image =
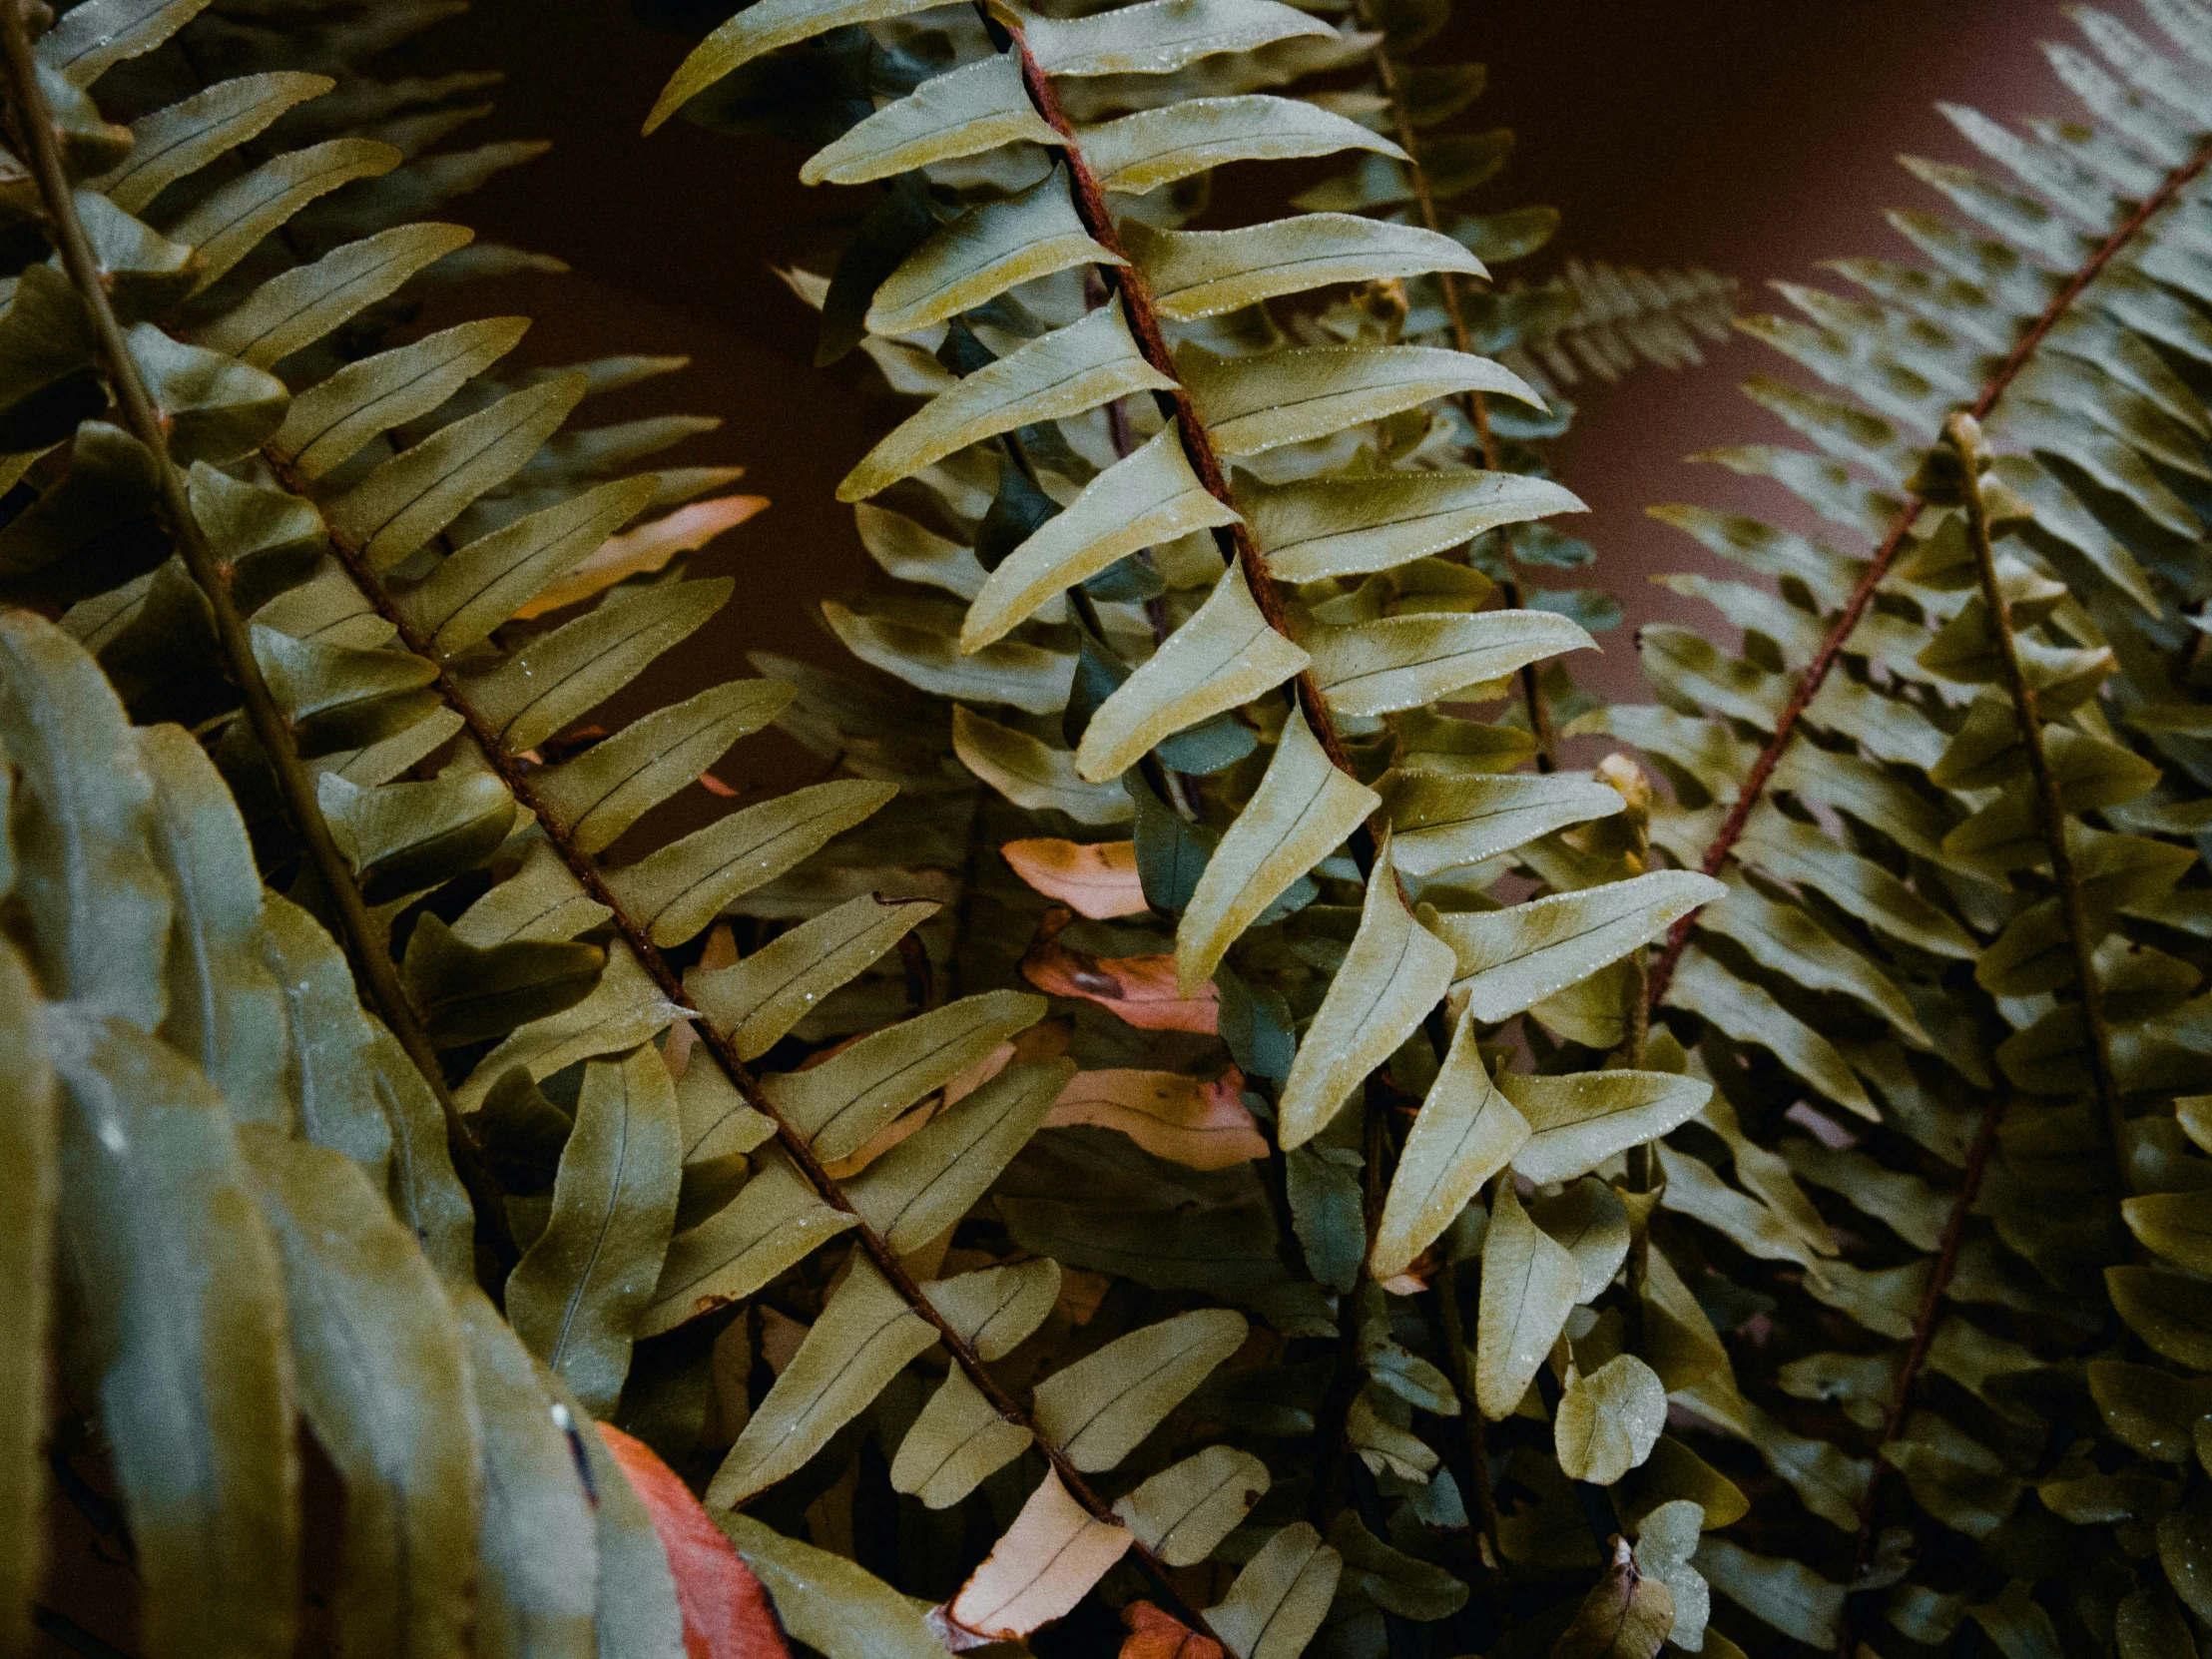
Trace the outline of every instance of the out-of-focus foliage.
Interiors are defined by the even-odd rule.
[[[1989,170],[1907,161],[1945,208],[1890,216],[1922,262],[1836,261],[1845,289],[1781,284],[1792,313],[1745,324],[1825,383],[1755,379],[1751,395],[1806,436],[1811,447],[1745,446],[1706,457],[1781,486],[1820,536],[1687,506],[1656,510],[1748,578],[1673,577],[1744,634],[1740,651],[1689,628],[1647,627],[1639,644],[1657,702],[1585,715],[1576,729],[1638,744],[1672,787],[1650,818],[1654,845],[1729,885],[1654,965],[1658,1018],[1683,1036],[1716,1101],[1668,1141],[1659,1229],[1702,1271],[1734,1362],[1736,1387],[1708,1383],[1693,1408],[1737,1439],[1708,1453],[1755,1498],[1751,1516],[1695,1557],[1715,1591],[1756,1617],[1737,1640],[1845,1653],[2195,1654],[2207,1638],[2207,1591],[2202,1256],[2188,1232],[2212,1177],[2200,1100],[2212,1057],[2203,697],[2204,536],[2212,515],[2212,280],[2204,264],[2212,12],[2194,0],[2152,0],[2138,20],[2079,10],[2080,40],[2045,49],[2080,108],[2015,130],[1959,105],[1942,111]]]

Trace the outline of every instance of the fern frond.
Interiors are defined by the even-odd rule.
[[[1718,889],[1693,876],[1645,883],[1639,789],[1627,775],[1508,777],[1536,748],[1528,734],[1435,713],[1438,701],[1493,701],[1530,667],[1588,643],[1579,595],[1487,609],[1500,584],[1450,551],[1501,527],[1524,526],[1528,562],[1578,563],[1586,550],[1526,526],[1577,503],[1547,478],[1504,471],[1502,447],[1557,430],[1546,415],[1492,420],[1492,397],[1530,399],[1446,312],[1481,262],[1435,222],[1433,206],[1486,177],[1503,145],[1404,138],[1465,100],[1428,75],[1400,111],[1364,89],[1308,105],[1255,92],[1377,51],[1380,35],[1251,1],[1167,0],[1080,17],[908,16],[896,5],[742,13],[702,45],[658,106],[725,126],[765,100],[762,55],[836,23],[865,29],[826,44],[879,106],[807,163],[803,178],[892,181],[832,277],[792,276],[823,316],[823,359],[858,343],[913,410],[844,480],[870,554],[913,590],[824,607],[830,630],[862,660],[951,709],[817,684],[786,719],[831,765],[922,779],[952,759],[985,788],[966,798],[966,843],[951,881],[966,913],[953,959],[1058,994],[1082,1077],[995,1186],[979,1249],[1034,1251],[1127,1288],[1121,1331],[1199,1294],[1266,1322],[1206,1390],[1284,1402],[1264,1428],[1231,1441],[1310,1517],[1279,1529],[1211,1612],[1172,1602],[1178,1622],[1227,1637],[1278,1617],[1286,1653],[1306,1643],[1340,1583],[1355,1643],[1380,1640],[1383,1612],[1455,1625],[1477,1646],[1557,1597],[1532,1578],[1509,1590],[1499,1573],[1599,1566],[1622,1519],[1644,1523],[1694,1462],[1646,1421],[1666,1384],[1643,1357],[1583,1346],[1559,1376],[1545,1363],[1578,1305],[1665,1303],[1672,1330],[1705,1323],[1643,1234],[1648,1181],[1628,1204],[1591,1173],[1695,1113],[1708,1088],[1628,1032],[1624,976],[1641,942]],[[1196,1125],[1155,1119],[1126,1154],[1091,1137],[1134,1095],[1157,1031],[1219,1041],[1238,1070],[1193,1091],[1201,1050],[1146,1090],[1156,1103],[1236,1090],[1239,1116],[1273,1126],[1271,1165],[1198,1163]],[[1215,165],[1355,150],[1369,158],[1302,200],[1307,215],[1223,232],[1185,229]],[[1069,1550],[1108,1514],[1060,1466],[1076,1452],[1042,1415],[999,1420],[1033,1436],[1049,1477],[941,1617],[962,1621],[1065,1514]],[[1540,1504],[1601,1526],[1561,1555],[1499,1511],[1490,1437],[1545,1468]],[[1575,995],[1573,1055],[1548,1054],[1543,1079],[1491,1078],[1499,1025]],[[998,877],[992,847],[1019,839],[1025,873],[1082,868],[1087,924]],[[1493,929],[1487,884],[1518,866],[1573,899]],[[984,1421],[949,1385],[907,1428],[892,1464],[918,1466],[949,1419]],[[1014,1637],[1065,1611],[1099,1576],[1071,1569],[1050,1598],[974,1633]],[[1484,1193],[1516,1218],[1519,1165],[1546,1193],[1532,1220],[1475,1244]],[[1163,1480],[1228,1448],[1185,1426],[1159,1448]],[[1546,219],[1468,228],[1505,258],[1540,244]],[[1489,1556],[1407,1540],[1476,1513]],[[874,872],[889,846],[872,834],[824,856]],[[1496,1250],[1494,1268],[1462,1307],[1455,1263]],[[1503,1426],[1533,1383],[1559,1425]],[[1462,1417],[1441,1460],[1414,1409]],[[1525,308],[1484,312],[1500,347],[1520,340]],[[1681,1386],[1721,1363],[1716,1338],[1670,1376]],[[1623,1245],[1570,1251],[1577,1216]],[[1584,1080],[1590,1048],[1620,1051],[1621,1071]],[[1518,1295],[1513,1250],[1547,1269]],[[1673,1473],[1637,1483],[1628,1472],[1658,1455]],[[1486,1610],[1468,1606],[1467,1576],[1497,1592]],[[1169,1556],[1132,1551],[1157,1586]],[[1391,1106],[1425,1099],[1414,1135]]]
[[[1665,1206],[1694,1227],[1695,1252],[1756,1296],[1778,1341],[1738,1347],[1741,1386],[1700,1406],[1796,1492],[1751,1546],[1715,1553],[1707,1576],[1773,1631],[1831,1652],[1954,1642],[1969,1616],[1999,1643],[2161,1652],[2208,1611],[2192,1581],[2197,1478],[2147,1432],[2147,1402],[2186,1399],[2207,1357],[2180,1336],[2187,1250],[2156,1218],[2182,1213],[2201,1173],[2182,1100],[2202,1065],[2203,885],[2192,837],[2205,778],[2178,711],[2200,693],[2188,617],[2202,598],[2203,309],[2212,294],[2189,254],[2204,192],[2203,99],[2169,56],[2111,16],[2080,14],[2092,51],[2049,49],[2092,120],[2011,130],[1962,108],[1944,113],[2011,180],[1909,162],[1958,216],[1893,215],[1930,264],[1838,263],[1859,296],[1784,284],[1794,315],[1745,324],[1829,384],[1825,391],[1764,379],[1749,390],[1815,446],[1731,449],[1709,458],[1778,483],[1849,539],[1842,550],[1744,518],[1678,507],[1658,513],[1765,582],[1678,580],[1747,631],[1740,657],[1672,627],[1646,630],[1643,659],[1661,705],[1586,717],[1643,748],[1675,788],[1651,831],[1682,865],[1727,877],[1732,896],[1678,927],[1650,974],[1651,1013],[1690,1041],[1728,1104],[1667,1146]],[[2176,53],[2194,59],[2208,40],[2198,7],[2147,8]],[[2032,1562],[2004,1558],[2002,1541],[2041,1527],[2054,1547]],[[2142,1502],[2098,1505],[2124,1485]]]

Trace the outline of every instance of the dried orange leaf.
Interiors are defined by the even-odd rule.
[[[1009,865],[1030,886],[1096,920],[1141,913],[1148,909],[1131,840],[1085,844],[1057,838],[1036,837],[1008,842],[1001,849]]]
[[[1118,1659],[1223,1659],[1225,1650],[1218,1641],[1194,1631],[1149,1601],[1137,1600],[1124,1607],[1122,1616],[1129,1633],[1119,1651]]]
[[[732,495],[686,505],[635,529],[613,535],[560,578],[518,610],[518,619],[531,619],[570,606],[630,578],[661,570],[677,555],[698,550],[715,537],[753,517],[770,504],[766,496]]]
[[[1268,1146],[1241,1097],[1243,1078],[1234,1068],[1213,1083],[1171,1072],[1110,1068],[1078,1074],[1057,1099],[1046,1119],[1046,1127],[1087,1125],[1120,1131],[1152,1154],[1200,1170],[1216,1170],[1268,1156]]]
[[[1042,937],[1020,964],[1025,977],[1038,988],[1054,994],[1082,998],[1109,1009],[1130,1026],[1150,1030],[1176,1030],[1213,1035],[1218,1031],[1218,991],[1210,982],[1189,998],[1179,994],[1174,956],[1165,954],[1104,958],[1063,946],[1054,935],[1069,917],[1065,910],[1047,914]]]

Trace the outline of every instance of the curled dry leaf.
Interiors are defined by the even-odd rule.
[[[1133,839],[1086,844],[1058,838],[1036,837],[1006,842],[1001,850],[1009,865],[1027,884],[1094,920],[1144,913],[1148,908],[1138,867]]]
[[[612,1457],[645,1506],[668,1557],[682,1616],[687,1659],[789,1659],[789,1651],[762,1583],[676,1473],[645,1444],[608,1423],[598,1423],[598,1431]]]
[[[1234,1067],[1212,1083],[1172,1072],[1114,1069],[1080,1072],[1058,1097],[1045,1121],[1046,1128],[1088,1125],[1120,1131],[1150,1153],[1197,1170],[1216,1170],[1268,1156],[1268,1146],[1241,1097],[1243,1077]]]
[[[1072,917],[1066,910],[1049,911],[1040,926],[1040,938],[1021,962],[1022,975],[1038,988],[1054,994],[1082,998],[1108,1009],[1129,1025],[1145,1030],[1175,1030],[1211,1035],[1218,1031],[1219,995],[1213,984],[1203,985],[1196,994],[1185,996],[1179,993],[1174,956],[1165,954],[1104,958],[1060,944],[1056,936]]]

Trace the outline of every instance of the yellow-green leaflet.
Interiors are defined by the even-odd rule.
[[[491,1659],[594,1659],[599,1645],[593,1622],[601,1572],[592,1505],[577,1474],[574,1451],[551,1412],[552,1399],[539,1382],[536,1363],[475,1284],[445,1286],[463,1340],[480,1432],[483,1466],[479,1580],[474,1611],[477,1652]]]
[[[1597,1176],[1583,1176],[1552,1196],[1535,1198],[1530,1205],[1531,1216],[1542,1229],[1574,1255],[1580,1275],[1578,1302],[1594,1303],[1610,1285],[1625,1261],[1632,1237],[1626,1207],[1622,1197]]]
[[[971,653],[997,640],[1060,594],[1138,550],[1200,530],[1238,522],[1238,514],[1209,493],[1197,478],[1182,447],[1180,427],[1173,423],[1093,479],[1075,500],[1016,547],[984,581],[962,625],[959,649]]]
[[[348,460],[379,433],[433,411],[465,383],[515,347],[530,325],[525,316],[477,319],[434,333],[407,345],[349,363],[293,398],[269,447],[306,479],[320,478]]]
[[[121,1018],[79,1005],[49,1004],[44,1021],[50,1056],[67,1094],[62,1120],[62,1237],[81,1307],[86,1351],[100,1380],[99,1403],[135,1548],[145,1643],[154,1652],[215,1652],[279,1659],[292,1652],[296,1621],[295,1411],[278,1261],[256,1204],[225,1103],[195,1066]]]
[[[959,449],[1018,426],[1076,415],[1118,397],[1144,391],[1173,389],[1175,382],[1150,366],[1129,334],[1118,298],[1073,323],[1031,341],[951,385],[880,441],[839,484],[836,498],[847,503],[866,499]]]
[[[1298,348],[1246,358],[1218,359],[1193,346],[1178,352],[1178,369],[1221,454],[1245,456],[1317,438],[1451,394],[1472,391],[1498,393],[1542,408],[1542,400],[1517,375],[1488,359],[1444,348],[1411,346]]]
[[[510,478],[560,426],[584,394],[588,383],[582,374],[558,376],[506,396],[489,407],[451,423],[382,464],[323,510],[333,536],[358,550],[371,569],[383,573],[420,548],[485,491]]]
[[[398,167],[405,157],[397,148],[379,141],[357,137],[336,139],[279,155],[214,191],[165,233],[171,241],[197,249],[203,262],[193,292],[205,291],[309,203],[356,180],[380,176]]]
[[[774,1136],[776,1127],[768,1117],[750,1106],[720,1064],[694,1051],[693,1063],[688,1063],[676,1085],[684,1161],[688,1165],[747,1154]]]
[[[208,0],[97,0],[73,9],[37,40],[34,50],[38,63],[79,89],[91,86],[114,64],[150,52],[203,9]]]
[[[1009,198],[983,203],[930,234],[877,288],[865,319],[869,332],[888,337],[911,333],[975,307],[1014,286],[1061,270],[1090,265],[1119,266],[1128,262],[1095,243],[1084,229],[1063,174],[1057,168],[1029,188]]]
[[[1510,1180],[1497,1185],[1482,1252],[1476,1349],[1476,1403],[1484,1416],[1496,1422],[1512,1414],[1561,1332],[1579,1294],[1580,1274],[1571,1252],[1546,1235],[1526,1216]]]
[[[1551,775],[1454,776],[1423,772],[1401,778],[1386,801],[1393,828],[1393,858],[1407,873],[1424,878],[1446,868],[1474,864],[1569,826],[1612,815],[1622,809],[1625,799],[1608,785],[1585,776]]]
[[[1314,628],[1305,637],[1315,673],[1333,709],[1350,716],[1372,716],[1399,711],[1442,699],[1457,690],[1514,673],[1523,666],[1566,651],[1597,648],[1580,625],[1556,613],[1534,610],[1494,610],[1473,614],[1421,614],[1384,618],[1352,626]]]
[[[699,629],[726,603],[736,584],[727,578],[666,583],[613,594],[595,608],[514,651],[501,666],[469,685],[470,701],[512,751],[532,750],[633,680],[645,666]]]
[[[854,523],[864,547],[879,567],[896,579],[937,588],[971,601],[982,591],[987,576],[971,548],[935,533],[905,515],[868,503],[854,506]],[[1065,622],[1065,606],[1052,608],[1045,621]]]
[[[868,1260],[860,1259],[833,1293],[795,1356],[754,1413],[711,1482],[705,1500],[710,1507],[731,1508],[800,1468],[841,1426],[866,1406],[900,1370],[937,1340],[935,1328],[911,1310]]]
[[[1240,487],[1238,496],[1274,575],[1282,581],[1299,582],[1391,569],[1419,557],[1442,552],[1498,526],[1587,509],[1580,499],[1552,481],[1502,471],[1387,472],[1368,477],[1308,479],[1273,487],[1252,483]]]
[[[1699,926],[1737,941],[1761,965],[1785,976],[1788,981],[1809,990],[1833,990],[1850,997],[1888,1020],[1905,1041],[1927,1050],[1934,1047],[1907,997],[1866,953],[1831,934],[1800,907],[1774,900],[1739,876],[1728,886],[1727,901],[1701,914]],[[1990,959],[1986,952],[1976,972]]]
[[[1101,783],[1116,777],[1171,735],[1255,699],[1306,667],[1307,653],[1272,629],[1253,598],[1240,565],[1229,565],[1205,603],[1096,710],[1076,752],[1076,771],[1088,782]]]
[[[643,1044],[618,1061],[589,1061],[573,1131],[561,1156],[549,1222],[507,1279],[507,1314],[518,1335],[600,1417],[611,1413],[629,1368],[633,1333],[662,1272],[680,1181],[681,1151],[674,1089],[658,1051]]]
[[[858,1218],[824,1202],[785,1154],[778,1152],[765,1156],[760,1169],[729,1204],[669,1244],[658,1285],[638,1320],[637,1336],[652,1337],[751,1294],[831,1237],[856,1225]]]
[[[1653,1509],[1639,1524],[1634,1558],[1641,1573],[1666,1585],[1673,1596],[1675,1615],[1669,1639],[1686,1651],[1699,1651],[1710,1614],[1710,1591],[1705,1579],[1689,1564],[1699,1545],[1706,1512],[1698,1502],[1676,1498]]]
[[[42,1580],[45,1494],[41,1460],[48,1429],[46,1343],[52,1328],[53,1224],[58,1185],[58,1094],[36,1025],[40,999],[25,963],[12,944],[0,943],[0,1156],[11,1175],[0,1187],[0,1644],[29,1651],[29,1632],[23,1614]]]
[[[1325,1129],[1355,1089],[1402,1043],[1443,996],[1452,974],[1453,951],[1419,925],[1399,895],[1387,846],[1369,877],[1360,926],[1320,1008],[1303,1035],[1279,1104],[1279,1143],[1287,1150],[1303,1144]]]
[[[849,1157],[907,1108],[980,1062],[1002,1041],[1042,1019],[1049,1004],[1041,997],[1007,989],[973,996],[869,1034],[817,1065],[764,1080],[764,1091],[785,1118],[827,1163]]]
[[[1344,117],[1298,99],[1252,95],[1189,99],[1081,130],[1076,137],[1084,158],[1107,192],[1138,195],[1230,162],[1304,158],[1360,148],[1404,161],[1404,153],[1396,144]]]
[[[276,1130],[256,1126],[242,1130],[241,1141],[286,1286],[287,1328],[303,1415],[342,1479],[345,1503],[332,1615],[371,1652],[446,1652],[461,1644],[473,1616],[476,1586],[478,1445],[467,1359],[458,1325],[429,1265],[359,1169],[339,1154],[285,1139]]]
[[[581,883],[550,845],[539,843],[526,854],[521,868],[472,904],[454,924],[455,936],[482,949],[511,938],[571,939],[606,920],[610,911],[586,897]]]
[[[690,100],[736,70],[764,54],[836,29],[903,16],[928,7],[914,0],[767,0],[741,11],[720,26],[686,58],[658,98],[642,129],[650,135]]]
[[[335,84],[327,75],[278,72],[251,75],[225,81],[131,123],[132,151],[118,167],[82,188],[99,192],[128,214],[141,214],[167,187],[266,131],[285,110],[330,91]]]
[[[287,1114],[284,1010],[277,983],[264,960],[262,934],[263,891],[245,824],[223,779],[196,741],[179,726],[135,728],[140,760],[155,786],[149,839],[174,897],[168,952],[169,1009],[159,1034],[199,1063],[242,1121],[262,1120],[283,1125]],[[345,976],[345,1015],[358,1027],[350,975]]]
[[[788,1537],[743,1512],[709,1509],[709,1513],[769,1591],[780,1622],[794,1637],[826,1655],[869,1659],[941,1659],[946,1649],[924,1618],[925,1608],[842,1556]]]
[[[944,1322],[986,1362],[1003,1358],[1040,1326],[1055,1306],[1061,1287],[1061,1269],[1050,1257],[1035,1257],[1013,1265],[984,1269],[924,1285],[923,1292]]]
[[[1615,1154],[1669,1132],[1697,1114],[1711,1094],[1711,1085],[1703,1080],[1661,1072],[1612,1070],[1545,1077],[1501,1071],[1496,1083],[1530,1126],[1530,1140],[1512,1157],[1514,1171],[1539,1184],[1570,1180],[1595,1168]]]
[[[728,903],[790,869],[837,834],[868,818],[896,795],[896,785],[857,779],[833,781],[786,794],[733,814],[610,874],[607,884],[624,911],[647,927],[656,945],[680,944],[703,930]]]
[[[311,264],[296,267],[259,285],[248,299],[205,328],[197,336],[201,345],[237,356],[253,366],[268,369],[295,351],[318,340],[368,306],[388,296],[415,274],[473,241],[474,233],[464,227],[435,223],[400,226],[339,247]]]
[[[963,1216],[1039,1128],[1052,1103],[1077,1069],[1073,1061],[1057,1058],[1014,1063],[869,1165],[845,1190],[853,1207],[899,1255],[914,1251]]]
[[[1141,1542],[1173,1567],[1190,1566],[1202,1561],[1246,1517],[1272,1484],[1266,1464],[1251,1452],[1214,1444],[1152,1476],[1114,1504],[1115,1511]]]
[[[993,56],[923,82],[910,96],[882,107],[809,159],[799,173],[803,184],[859,184],[1022,141],[1055,147],[1065,142],[1030,104],[1017,57],[1010,53]]]
[[[823,601],[820,610],[833,633],[859,659],[936,696],[987,703],[1004,703],[1034,714],[1048,714],[1065,707],[1077,662],[1074,655],[1004,638],[971,650],[946,632],[901,617],[862,615],[835,601]]]
[[[1529,1125],[1493,1083],[1481,1058],[1471,1015],[1461,1015],[1449,1051],[1406,1136],[1371,1251],[1370,1272],[1376,1279],[1387,1279],[1402,1271],[1457,1217],[1489,1178],[1505,1167],[1530,1137]]]
[[[932,900],[886,899],[867,892],[791,929],[731,967],[711,970],[694,969],[686,978],[686,988],[712,1027],[731,1039],[743,1059],[752,1060],[768,1050],[823,999],[863,970],[940,907]]]
[[[1329,1613],[1342,1571],[1343,1559],[1310,1524],[1301,1521],[1277,1530],[1243,1568],[1222,1603],[1206,1611],[1208,1623],[1236,1659],[1299,1659]]]
[[[1128,248],[1145,276],[1161,315],[1188,322],[1276,297],[1336,283],[1358,283],[1446,272],[1486,276],[1482,263],[1455,240],[1434,232],[1344,214],[1310,214],[1230,231],[1154,231],[1133,219],[1123,231]]]
[[[1129,822],[1136,812],[1132,800],[1117,784],[1091,784],[1078,777],[1074,755],[1026,734],[991,721],[956,703],[952,710],[952,742],[958,758],[976,777],[1017,806],[1032,810],[1057,810],[1085,825],[1107,826]]]
[[[1328,25],[1275,0],[1145,0],[1141,3],[1076,19],[1035,15],[1015,8],[1032,54],[1047,73],[1057,76],[1171,73],[1212,54],[1250,51],[1283,39],[1335,33]]]
[[[1762,987],[1731,974],[1695,944],[1680,959],[1669,998],[1672,1003],[1696,1013],[1736,1039],[1765,1048],[1799,1077],[1838,1105],[1870,1121],[1880,1121],[1880,1114],[1849,1064],[1828,1039],[1792,1015]]]
[[[1696,908],[1728,894],[1724,884],[1691,871],[1664,870],[1576,892],[1556,893],[1493,911],[1438,914],[1424,918],[1428,928],[1452,946],[1470,1017],[1482,1023],[1498,1023],[1584,978],[1657,935]]]
[[[0,611],[0,717],[11,737],[8,758],[20,772],[13,793],[14,896],[29,912],[32,961],[53,993],[126,1018],[147,1032],[161,1024],[167,1003],[165,950],[173,901],[148,845],[153,791],[120,702],[89,656],[54,625],[26,611]]]
[[[1188,997],[1209,980],[1231,944],[1291,884],[1331,854],[1380,804],[1380,798],[1333,766],[1299,710],[1292,710],[1262,784],[1214,851],[1197,882],[1176,933],[1179,990]]]
[[[1668,1406],[1665,1389],[1649,1366],[1632,1355],[1622,1354],[1586,1376],[1570,1373],[1554,1421],[1554,1440],[1561,1470],[1573,1479],[1609,1486],[1648,1458],[1665,1424]]]
[[[432,650],[449,658],[488,638],[492,631],[649,505],[655,492],[655,478],[646,475],[601,485],[492,531],[444,558],[421,583],[396,596],[397,607],[413,626],[427,635]]]
[[[1034,1436],[1028,1427],[1008,1421],[984,1398],[964,1372],[955,1367],[927,1401],[901,1441],[888,1473],[892,1489],[916,1496],[927,1508],[944,1508],[966,1496],[984,1478],[1028,1448]]]
[[[1228,1309],[1202,1309],[1132,1332],[1040,1382],[1035,1388],[1034,1417],[1041,1428],[1062,1446],[1076,1467],[1087,1472],[1113,1468],[1243,1343],[1248,1330],[1244,1317]]]
[[[538,798],[587,854],[603,851],[650,809],[693,783],[738,740],[767,726],[790,704],[795,689],[774,679],[727,682],[631,723],[617,734],[536,779]]]

